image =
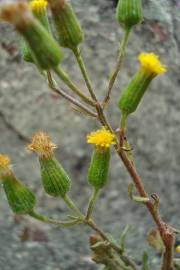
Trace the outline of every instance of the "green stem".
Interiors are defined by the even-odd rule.
[[[85,102],[90,105],[94,107],[95,105],[92,99],[91,99],[82,93],[77,87],[71,80],[66,72],[62,71],[64,70],[59,67],[56,67],[54,70],[59,78],[76,94],[77,95]]]
[[[71,199],[70,199],[66,194],[64,198],[63,196],[63,199],[68,207],[70,208],[68,209],[71,209],[74,214],[78,216],[76,217],[79,217],[83,219],[84,219],[84,217],[80,211],[75,205]]]
[[[127,114],[123,112],[122,111],[121,117],[120,128],[124,130],[126,130],[126,126]]]
[[[115,69],[112,74],[109,82],[108,91],[106,96],[103,102],[103,107],[105,107],[108,103],[109,102],[112,90],[114,84],[121,67],[122,62],[125,52],[126,47],[128,42],[128,38],[130,33],[130,30],[132,29],[129,28],[125,29],[123,38],[119,48],[119,53],[117,61],[115,68]]]
[[[95,188],[94,188],[90,199],[89,201],[88,208],[86,216],[86,219],[89,220],[92,214],[94,207],[94,205],[96,201],[99,191],[99,189]]]
[[[86,106],[79,101],[62,90],[57,88],[50,72],[47,72],[47,77],[49,86],[52,91],[69,101],[71,103],[78,107],[80,110],[81,111],[88,115],[92,117],[97,117],[97,114],[91,110]]]
[[[82,222],[83,221],[81,221],[77,219],[78,220],[68,221],[61,221],[53,219],[50,218],[43,215],[39,213],[34,210],[28,214],[30,215],[30,216],[36,219],[48,224],[52,224],[57,225],[61,227],[69,227],[73,226]]]
[[[78,47],[75,47],[73,50],[73,52],[74,54],[80,69],[86,84],[86,85],[93,100],[97,102],[97,98],[94,92],[91,82],[87,73],[87,72],[83,59],[81,55],[81,53]]]

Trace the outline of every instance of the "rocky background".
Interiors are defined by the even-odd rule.
[[[161,212],[164,220],[177,228],[180,228],[180,165],[180,93],[179,89],[180,53],[180,33],[179,20],[180,0],[144,0],[144,14],[145,20],[142,25],[136,27],[130,37],[129,43],[121,74],[114,89],[109,109],[109,117],[115,129],[119,122],[119,112],[115,104],[120,92],[135,72],[138,65],[137,60],[137,54],[142,51],[152,51],[160,55],[162,62],[168,66],[168,73],[154,80],[138,111],[128,121],[128,133],[129,139],[134,148],[134,153],[138,170],[146,186],[149,193],[157,192],[161,199]],[[91,190],[86,181],[86,173],[90,157],[91,147],[86,144],[85,135],[98,127],[97,123],[74,112],[69,104],[50,93],[45,81],[32,66],[22,61],[18,49],[17,37],[10,26],[0,23],[0,152],[11,156],[14,170],[18,177],[28,184],[37,195],[39,211],[50,216],[63,219],[67,213],[67,208],[61,200],[53,199],[46,195],[41,186],[39,168],[36,158],[25,150],[25,146],[29,141],[33,133],[39,130],[44,130],[52,136],[54,142],[58,144],[57,156],[71,176],[72,180],[71,196],[80,208],[84,211]],[[15,217],[8,206],[2,189],[0,195],[0,269],[7,270],[13,269],[18,270],[94,270],[100,268],[90,260],[90,251],[87,243],[89,236],[92,232],[87,228],[81,227],[60,230],[54,226],[46,225],[26,217]],[[149,252],[151,260],[151,269],[158,269],[159,258],[146,242],[147,232],[154,226],[144,207],[131,201],[127,195],[127,185],[130,179],[114,152],[111,161],[110,181],[99,197],[94,215],[97,223],[106,231],[112,233],[117,239],[126,223],[132,226],[127,238],[127,250],[139,263],[144,249]],[[72,2],[86,34],[85,42],[82,47],[82,53],[86,61],[90,76],[99,98],[105,96],[108,75],[113,68],[117,53],[118,43],[122,36],[122,31],[114,19],[115,7],[115,1],[109,0],[77,0]],[[79,87],[85,88],[75,61],[69,51],[65,50],[66,57],[63,64]]]

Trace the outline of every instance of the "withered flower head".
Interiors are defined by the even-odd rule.
[[[0,10],[0,19],[8,22],[12,24],[20,31],[24,29],[27,25],[31,24],[33,17],[32,13],[30,11],[29,7],[27,3],[18,2],[16,3],[8,4],[1,7]]]
[[[38,154],[36,155],[47,157],[51,156],[53,153],[55,148],[57,148],[57,146],[51,141],[50,136],[45,133],[41,131],[36,133],[35,133],[33,137],[32,138],[32,142],[27,147],[27,149],[36,153]]]
[[[51,8],[57,11],[58,11],[64,8],[65,4],[66,4],[66,0],[47,0]]]

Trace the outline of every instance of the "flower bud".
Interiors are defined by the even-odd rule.
[[[47,15],[46,6],[47,8],[47,1],[45,0],[32,0],[30,3],[30,8],[33,14],[38,20],[45,28],[48,32],[50,32],[49,23]]]
[[[3,186],[9,205],[15,214],[29,214],[33,209],[35,205],[36,201],[34,194],[23,184],[18,180],[16,178],[10,168],[10,161],[8,157],[0,154],[0,180],[3,182]]]
[[[52,12],[52,16],[57,33],[57,37],[61,46],[66,47],[72,49],[77,47],[83,40],[84,35],[78,20],[71,5],[65,0],[48,0]]]
[[[120,98],[118,104],[119,109],[125,114],[127,115],[134,112],[137,108],[142,98],[153,78],[154,78],[158,75],[163,73],[166,72],[166,67],[163,65],[161,63],[156,55],[152,53],[141,53],[139,56],[139,60],[141,65],[139,69],[130,82],[128,86],[124,89]]]
[[[141,22],[143,18],[142,7],[142,5],[141,0],[119,0],[116,11],[116,16],[117,20],[123,27],[128,28],[128,29],[137,24]]]
[[[45,28],[49,33],[50,31],[49,24],[47,15],[46,11],[47,1],[43,0],[32,0],[30,3],[30,8],[33,14],[38,20]],[[20,44],[22,56],[24,61],[34,63],[36,63],[35,58],[34,60],[31,51],[27,42],[22,37]]]
[[[106,183],[108,179],[109,166],[110,156],[110,149],[109,149],[111,144],[115,144],[114,135],[110,132],[104,128],[101,129],[91,133],[87,136],[87,142],[90,144],[94,144],[95,146],[91,159],[91,162],[88,171],[88,181],[94,188],[99,189],[103,187]]]
[[[23,60],[27,62],[34,63],[34,62],[31,51],[28,44],[27,43],[24,39],[25,38],[21,38],[20,43],[20,48]]]
[[[33,59],[35,58],[37,62],[39,67],[43,70],[47,70],[51,69],[56,68],[62,59],[63,55],[57,43],[56,42],[42,25],[38,21],[38,20],[34,18],[32,14],[29,10],[28,5],[24,3],[18,3],[14,4],[10,4],[1,9],[0,13],[0,17],[5,20],[13,24],[18,32],[23,36],[29,46]]]
[[[39,158],[40,166],[41,170],[42,182],[44,188],[47,194],[51,195],[51,196],[55,197],[59,196],[64,197],[66,194],[70,189],[70,179],[69,177],[61,165],[56,159],[54,156],[53,150],[57,147],[50,141],[50,137],[42,132],[39,132],[34,135],[32,139],[32,144],[28,145],[28,149],[37,153]]]

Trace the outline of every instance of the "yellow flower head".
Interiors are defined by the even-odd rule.
[[[45,133],[40,131],[40,132],[35,133],[33,137],[32,138],[32,142],[27,147],[27,149],[36,153],[41,156],[46,156],[46,157],[52,154],[55,148],[57,148],[57,146],[51,142],[50,136],[46,134]]]
[[[176,252],[179,253],[180,253],[180,246],[179,244],[176,248]]]
[[[47,6],[47,1],[45,0],[32,0],[30,3],[30,8],[33,12],[37,13],[41,13],[41,12],[45,11],[45,10]]]
[[[165,73],[167,69],[166,70],[166,66],[162,65],[160,61],[158,56],[153,53],[140,53],[138,58],[140,62],[141,66],[141,68],[151,74],[154,74],[154,76]]]
[[[109,148],[111,144],[115,144],[115,136],[109,131],[104,127],[100,129],[87,135],[87,143],[89,144],[93,144],[98,148]]]
[[[6,155],[0,154],[0,170],[4,169],[8,169],[10,165],[10,158]]]

